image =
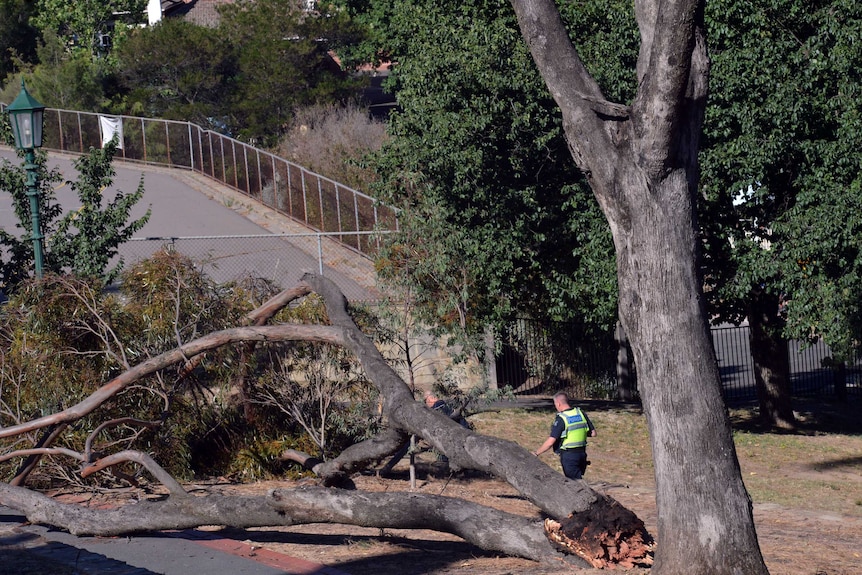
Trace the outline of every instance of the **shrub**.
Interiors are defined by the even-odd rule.
[[[232,474],[241,479],[257,479],[286,471],[276,456],[286,447],[332,454],[372,432],[376,423],[373,390],[345,350],[297,342],[221,348],[137,381],[64,432],[55,445],[82,453],[89,435],[107,421],[117,420],[90,439],[96,456],[130,448],[146,452],[176,477],[187,479],[198,474]],[[273,295],[277,289],[267,281],[250,279],[239,283],[217,284],[201,272],[195,261],[165,250],[125,271],[119,291],[103,290],[100,281],[48,274],[42,281],[25,281],[0,310],[0,426],[6,427],[72,407],[114,377],[138,363],[205,334],[241,324],[245,314]],[[44,484],[54,481],[81,482],[78,460],[44,458],[31,478]],[[276,321],[319,323],[327,317],[320,300],[312,296],[278,314]],[[262,389],[277,397],[288,397],[294,384],[297,388],[294,405],[260,401]],[[9,453],[25,444],[36,444],[36,433],[19,444],[20,438],[0,441],[0,452]],[[325,398],[329,403],[322,417],[311,398]],[[122,465],[121,472],[128,475],[142,474],[136,465]],[[97,481],[112,485],[118,478],[102,473]],[[0,471],[6,481],[17,472],[12,465]],[[150,424],[120,422],[120,418],[133,418]],[[311,442],[316,432],[328,439]]]
[[[318,105],[296,110],[292,123],[276,149],[276,154],[319,174],[356,189],[367,190],[375,179],[374,172],[364,165],[364,159],[369,153],[379,150],[386,138],[386,124],[372,118],[366,110],[354,104],[345,106],[331,105]]]

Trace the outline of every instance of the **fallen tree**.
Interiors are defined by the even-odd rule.
[[[312,466],[326,485],[339,484],[340,480],[396,451],[404,434],[416,434],[448,457],[452,469],[470,469],[488,473],[508,482],[553,521],[544,523],[446,497],[405,493],[371,494],[332,488],[277,490],[264,497],[191,496],[148,455],[130,450],[112,454],[74,453],[54,448],[45,440],[37,447],[5,453],[3,461],[19,456],[66,455],[83,461],[82,476],[123,463],[136,462],[170,490],[167,500],[140,502],[114,510],[99,510],[59,503],[37,492],[12,485],[0,485],[0,502],[24,513],[30,521],[49,524],[80,535],[112,535],[217,524],[238,527],[290,525],[326,522],[382,527],[423,528],[453,533],[482,548],[542,562],[561,558],[555,548],[579,558],[576,562],[597,566],[651,562],[651,538],[639,518],[613,500],[592,490],[584,481],[572,481],[559,474],[513,442],[478,434],[414,400],[413,393],[349,316],[346,298],[330,280],[306,273],[298,287],[280,294],[249,315],[259,324],[278,309],[311,292],[319,294],[325,303],[330,325],[258,325],[233,328],[208,334],[128,369],[77,404],[62,411],[0,430],[0,439],[69,425],[94,412],[105,402],[141,378],[175,364],[186,365],[201,354],[225,345],[281,341],[310,341],[338,345],[352,351],[383,399],[383,415],[388,426],[378,436],[350,447],[334,459]],[[589,517],[590,529],[584,529],[584,521],[571,521],[571,517]]]

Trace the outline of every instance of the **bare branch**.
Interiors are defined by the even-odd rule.
[[[174,479],[169,473],[160,466],[148,455],[141,452],[130,450],[126,450],[102,458],[84,467],[81,472],[81,476],[85,478],[92,474],[112,466],[127,462],[134,462],[139,464],[149,471],[152,476],[166,487],[172,495],[180,497],[188,496],[188,494],[179,482]]]
[[[122,425],[137,425],[152,429],[161,426],[160,422],[149,421],[128,417],[111,420],[100,425],[92,432],[88,436],[85,442],[84,461],[88,462],[92,461],[92,443],[98,434],[105,429]]]
[[[97,298],[90,285],[84,282],[65,276],[58,275],[53,278],[63,286],[66,291],[85,307],[95,324],[95,325],[76,317],[76,324],[80,330],[90,333],[102,342],[104,349],[100,352],[89,352],[95,355],[107,355],[125,369],[129,369],[130,365],[123,345],[102,312],[96,304]]]
[[[82,454],[73,450],[65,448],[31,448],[13,451],[0,456],[0,462],[4,462],[16,457],[24,457],[36,455],[40,456],[47,455],[63,455],[84,462],[86,457]]]
[[[277,313],[292,302],[311,293],[311,287],[307,284],[303,282],[290,289],[286,289],[271,298],[246,316],[246,321],[248,325],[264,325]]]
[[[38,453],[27,457],[21,465],[10,483],[13,485],[23,485],[29,475],[37,465],[41,456]],[[69,425],[65,423],[50,427],[40,438],[35,447],[38,448],[44,448],[50,446],[65,430]]]

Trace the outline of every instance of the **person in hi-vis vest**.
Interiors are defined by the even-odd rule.
[[[581,479],[587,467],[587,460],[586,451],[587,437],[596,437],[596,430],[588,417],[579,407],[571,407],[565,392],[558,392],[553,398],[555,408],[558,412],[555,418],[548,438],[534,454],[538,456],[552,448],[559,454],[562,467],[565,476],[571,479]]]

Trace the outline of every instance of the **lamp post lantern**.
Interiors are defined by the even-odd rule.
[[[40,225],[38,176],[37,171],[38,167],[35,162],[35,149],[40,148],[42,144],[43,114],[45,107],[33,97],[27,90],[22,79],[21,90],[13,102],[7,107],[16,147],[25,152],[25,163],[24,167],[27,173],[27,194],[30,206],[32,226],[32,237],[36,278],[41,278],[43,273],[43,238]]]

